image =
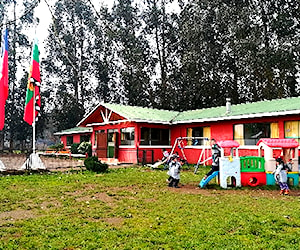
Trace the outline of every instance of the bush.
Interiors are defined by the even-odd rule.
[[[54,145],[49,146],[49,149],[52,149],[56,151],[57,152],[63,149],[64,149],[64,144],[63,143],[59,143]]]
[[[82,154],[86,154],[87,153],[89,157],[92,156],[92,148],[91,143],[87,142],[82,142],[78,147],[78,152]]]
[[[78,148],[80,144],[81,143],[74,143],[71,145],[71,149],[70,149],[72,154],[78,154],[79,152],[78,153]]]
[[[103,163],[97,159],[99,158],[95,156],[90,156],[92,157],[89,157],[84,160],[84,164],[87,170],[99,173],[101,172],[105,172],[108,168],[108,165],[105,163]]]

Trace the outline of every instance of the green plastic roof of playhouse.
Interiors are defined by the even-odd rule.
[[[228,114],[226,111],[226,106],[214,107],[210,108],[185,111],[180,112],[176,111],[163,110],[150,108],[117,104],[103,103],[99,104],[93,111],[77,124],[77,126],[82,125],[89,116],[91,114],[101,106],[102,106],[114,112],[128,120],[139,122],[153,122],[173,124],[197,122],[203,122],[227,120],[260,117],[291,114],[300,114],[300,97],[294,97],[292,98],[278,99],[248,103],[231,105],[231,110]]]

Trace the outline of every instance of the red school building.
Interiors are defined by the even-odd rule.
[[[55,134],[61,136],[61,140],[68,149],[72,143],[78,143],[82,141],[91,141],[93,153],[103,160],[116,163],[123,163],[154,162],[162,158],[162,149],[171,150],[177,137],[204,137],[209,139],[213,138],[217,140],[235,140],[240,143],[239,152],[241,156],[258,154],[258,148],[256,144],[260,138],[293,138],[299,141],[300,135],[300,97],[289,98],[243,104],[231,105],[229,99],[225,106],[179,112],[172,111],[105,103],[100,104],[79,122],[76,128],[62,131]],[[207,140],[187,140],[184,149],[176,147],[175,151],[185,155],[189,163],[197,163],[202,149],[209,148]]]

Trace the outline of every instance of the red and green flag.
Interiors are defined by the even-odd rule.
[[[1,131],[4,127],[5,115],[5,106],[8,95],[8,91],[9,87],[8,86],[8,30],[4,29],[2,42],[0,58],[0,129]]]
[[[33,122],[36,117],[37,116],[41,106],[40,92],[39,91],[41,79],[40,81],[39,53],[38,46],[38,40],[36,39],[35,38],[32,53],[32,59],[29,74],[27,88],[25,103],[24,120],[25,121],[31,126]]]

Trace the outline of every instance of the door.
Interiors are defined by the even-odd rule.
[[[105,133],[97,133],[97,146],[96,153],[99,158],[107,158],[107,134]]]
[[[113,130],[108,130],[108,137],[107,135],[108,140],[107,144],[108,146],[107,157],[110,158],[118,158],[118,140],[119,134],[115,129]]]

